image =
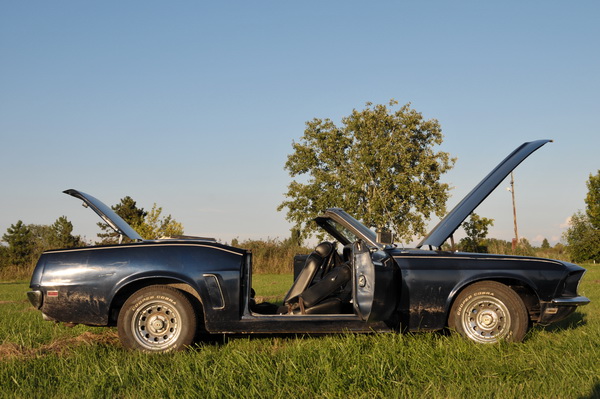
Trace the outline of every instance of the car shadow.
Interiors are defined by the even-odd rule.
[[[287,333],[269,334],[265,333],[263,334],[201,334],[196,337],[192,346],[199,349],[203,346],[221,346],[227,344],[230,340],[241,339],[252,340],[276,337],[281,338],[318,337],[332,334],[318,333]],[[565,319],[547,326],[535,325],[532,329],[556,333],[562,331],[573,330],[585,326],[587,322],[585,314],[576,311]],[[453,333],[446,328],[442,330],[427,332],[444,336],[449,336]],[[599,384],[590,398],[600,397],[600,396],[593,396],[600,394],[600,384]],[[403,331],[402,334],[412,334],[407,331]]]
[[[597,383],[593,388],[589,395],[586,395],[578,397],[578,399],[599,399],[600,397],[600,383]]]
[[[538,326],[535,328],[550,332],[556,332],[576,329],[586,325],[587,321],[584,314],[577,311],[565,319],[546,326]]]
[[[335,335],[335,333],[271,333],[249,334],[236,333],[234,334],[199,334],[194,340],[191,346],[192,349],[197,349],[201,350],[203,346],[212,346],[219,347],[225,345],[230,342],[241,339],[246,340],[257,340],[277,338],[279,339],[314,338],[319,338],[327,336]],[[338,335],[345,335],[342,333],[338,333]]]

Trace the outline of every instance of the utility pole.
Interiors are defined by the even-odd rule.
[[[513,251],[519,243],[519,239],[517,223],[516,205],[515,198],[514,179],[514,175],[512,171],[511,174],[511,178],[510,187],[507,189],[511,192],[512,198],[513,215],[514,225],[515,238],[513,241],[512,245]]]

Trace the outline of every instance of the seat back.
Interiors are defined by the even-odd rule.
[[[335,267],[318,282],[314,284],[301,293],[300,297],[301,297],[304,303],[302,304],[307,308],[311,308],[320,303],[325,299],[335,294],[342,294],[341,289],[352,279],[352,274],[350,266],[346,264],[342,264],[342,265]]]
[[[309,255],[302,270],[299,274],[294,283],[284,298],[284,305],[292,298],[296,297],[309,287],[317,273],[324,265],[326,265],[334,250],[333,244],[329,242],[323,242],[317,246],[313,252]]]

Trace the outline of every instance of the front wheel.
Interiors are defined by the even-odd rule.
[[[124,304],[119,314],[117,325],[120,340],[126,348],[141,350],[147,352],[166,352],[180,350],[192,343],[196,332],[197,320],[193,306],[186,296],[180,291],[168,286],[157,285],[143,288],[131,295]]]
[[[529,319],[527,310],[520,296],[506,285],[492,281],[484,281],[470,285],[459,294],[452,307],[448,322],[449,327],[461,335],[473,341],[480,343],[495,343],[502,340],[517,342],[522,341],[529,327]]]

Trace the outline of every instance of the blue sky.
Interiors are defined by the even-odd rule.
[[[591,1],[459,2],[254,1],[202,2],[133,1],[129,2],[31,1],[0,3],[0,163],[3,192],[0,198],[0,233],[21,218],[25,223],[50,224],[64,214],[75,224],[75,232],[95,240],[97,217],[60,191],[72,187],[90,193],[112,206],[128,194],[147,210],[156,203],[184,225],[186,234],[214,236],[226,242],[234,238],[286,238],[290,231],[283,212],[276,212],[290,179],[283,167],[292,143],[302,136],[305,122],[316,117],[338,121],[354,109],[363,109],[365,102],[386,103],[392,98],[440,121],[446,141],[438,148],[459,158],[454,169],[443,177],[453,188],[449,209],[505,156],[523,141],[544,138],[556,140],[532,155],[515,171],[519,233],[537,245],[544,236],[553,243],[559,240],[568,217],[584,206],[587,177],[599,169],[600,120],[600,3]],[[504,182],[475,212],[496,220],[489,236],[510,240],[513,234],[510,194]]]

